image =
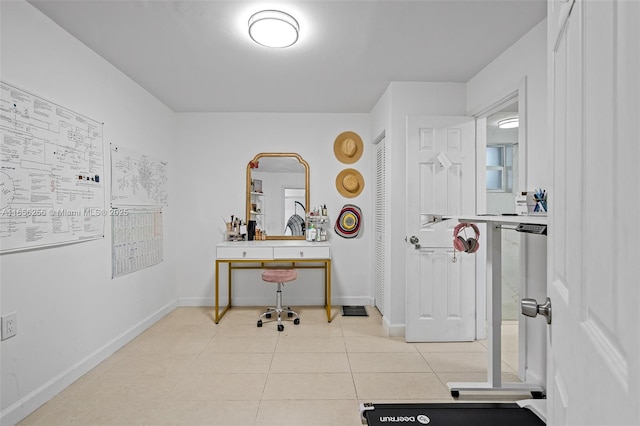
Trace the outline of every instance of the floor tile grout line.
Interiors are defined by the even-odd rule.
[[[277,351],[278,345],[281,338],[279,333],[276,338],[276,343],[273,347],[273,349],[266,376],[260,398],[258,402],[258,406],[254,418],[253,425],[257,424],[260,413],[260,410],[265,400],[265,395],[269,381],[269,379],[272,373],[273,362],[275,358]]]
[[[407,352],[403,351],[395,352],[396,351],[383,352],[368,350],[361,352],[357,338],[365,338],[391,340],[398,343],[399,339],[391,339],[387,336],[380,335],[374,329],[370,334],[368,330],[359,335],[358,331],[361,327],[354,322],[346,321],[346,323],[337,323],[336,326],[339,326],[339,336],[298,336],[284,335],[273,330],[264,330],[267,331],[273,331],[273,336],[275,340],[275,344],[269,348],[267,353],[270,354],[267,372],[260,396],[260,400],[255,400],[257,403],[257,408],[253,416],[253,425],[261,423],[265,420],[260,418],[260,410],[265,408],[266,399],[265,398],[269,377],[274,378],[277,373],[273,368],[277,359],[279,344],[284,343],[286,338],[295,337],[308,337],[315,338],[340,337],[343,351],[334,353],[344,353],[348,364],[348,370],[351,377],[351,385],[354,390],[355,402],[362,400],[361,394],[356,386],[357,382],[356,377],[358,373],[354,372],[354,358],[359,354],[369,354],[373,356],[369,359],[374,359],[376,354],[381,354],[385,353],[392,354],[409,354],[418,353],[420,358],[428,367],[432,371],[428,372],[420,371],[420,373],[426,373],[435,374],[439,383],[446,387],[444,380],[447,373],[434,371],[432,366],[427,359],[429,354],[458,353],[486,353],[486,348],[482,351],[472,352],[451,350],[444,352],[440,350],[434,351],[421,351],[415,343],[410,343],[411,347],[415,350]],[[224,338],[229,336],[220,335],[223,328],[216,325],[215,333],[207,336],[199,333],[188,333],[183,342],[187,344],[196,344],[193,353],[187,356],[190,357],[189,366],[193,366],[197,359],[201,358],[215,343],[216,339],[220,339],[219,344],[224,344],[231,341]],[[163,332],[166,331],[170,337],[175,336],[176,330],[186,326],[200,326],[196,321],[189,320],[188,316],[176,315],[172,319],[175,323],[163,322],[162,327],[152,331],[153,336],[162,338]],[[146,358],[148,354],[145,352],[128,351],[119,353],[122,359],[127,359],[131,364],[124,369],[128,371],[135,362],[135,358]],[[49,401],[58,404],[73,405],[73,401],[78,402],[79,400],[70,393],[63,399]],[[50,418],[55,411],[45,411],[40,419],[29,424],[43,424],[42,418]],[[180,378],[184,380],[189,373],[194,373],[188,368],[184,368],[178,373]],[[401,373],[414,374],[414,373],[402,371],[396,372],[391,371],[387,372],[377,372],[373,371],[368,374],[377,375],[384,375],[384,373],[394,374]],[[95,380],[102,380],[109,376],[106,371],[100,370],[101,374],[96,375]],[[244,346],[238,346],[235,352],[219,352],[220,354],[247,353],[255,353],[239,350]],[[338,373],[338,371],[320,372],[315,372],[309,371],[308,374],[331,374]],[[240,339],[250,339],[254,337],[249,333],[245,336],[236,336]],[[177,382],[170,385],[169,396],[176,388]],[[233,318],[225,318],[225,320],[234,320],[232,321],[226,321],[226,325],[233,324],[236,320]],[[206,340],[201,347],[197,347],[197,343],[201,340]],[[246,322],[246,316],[240,316],[241,320]],[[457,370],[451,372],[454,373],[466,374]],[[135,421],[144,423],[144,419],[137,419]],[[110,358],[114,361],[121,361],[113,358],[115,352]],[[513,373],[509,364],[509,371],[505,373]],[[251,420],[247,419],[246,424],[251,424]],[[291,340],[288,344],[294,343],[296,342]],[[349,345],[346,343],[354,339]],[[50,409],[54,404],[49,404]],[[239,330],[243,328],[241,323]],[[237,371],[238,375],[243,371]],[[350,382],[344,380],[345,384]],[[301,352],[290,352],[293,353],[303,353]],[[308,400],[315,400],[313,397]],[[376,323],[375,319],[371,323]],[[85,387],[89,384],[85,382]],[[365,389],[367,393],[371,391]],[[69,416],[74,416],[72,412]],[[137,340],[133,338],[132,342]],[[216,373],[220,375],[225,373]],[[211,325],[207,322],[207,326]],[[71,400],[71,404],[67,403]],[[79,415],[78,411],[75,415]],[[267,361],[265,356],[264,361]],[[149,348],[142,348],[146,350]],[[206,339],[201,338],[206,337]]]

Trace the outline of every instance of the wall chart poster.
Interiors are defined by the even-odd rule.
[[[0,81],[0,253],[75,242],[104,237],[105,216],[109,214],[105,209],[103,125],[78,113],[4,82]]]
[[[168,177],[167,162],[161,161],[150,156],[138,153],[120,146],[111,145],[111,206],[125,206],[168,205]]]
[[[119,208],[113,210],[112,221],[112,279],[159,263],[163,260],[163,232],[162,213],[160,208],[150,209],[139,209]]]

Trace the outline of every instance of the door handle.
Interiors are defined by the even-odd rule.
[[[538,304],[536,300],[529,298],[525,298],[521,300],[521,310],[523,315],[531,317],[535,317],[539,314],[546,318],[547,324],[551,324],[552,317],[551,314],[551,301],[547,296],[545,304]]]
[[[409,240],[409,243],[413,244],[415,247],[415,249],[420,249],[421,247],[419,243],[419,241],[418,237],[414,236],[411,236]]]

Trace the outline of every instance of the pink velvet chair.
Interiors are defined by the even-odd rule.
[[[286,313],[288,318],[296,317],[292,322],[296,325],[300,323],[299,315],[289,307],[282,308],[282,289],[285,283],[297,279],[297,271],[294,269],[266,269],[262,274],[262,281],[270,283],[277,283],[276,302],[276,307],[268,307],[266,311],[262,313],[257,322],[257,327],[262,327],[263,323],[262,318],[271,318],[272,314],[276,314],[277,326],[278,331],[284,331],[284,326],[282,320],[281,313]]]

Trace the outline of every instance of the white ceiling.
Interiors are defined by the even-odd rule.
[[[369,113],[391,81],[466,82],[546,16],[546,0],[488,0],[338,1],[331,0],[313,1],[160,1],[148,0],[90,1],[28,0],[31,4],[122,71],[176,112],[288,112]],[[301,26],[299,42],[289,49],[268,49],[252,42],[247,33],[247,19],[257,10],[277,8],[295,16]]]

